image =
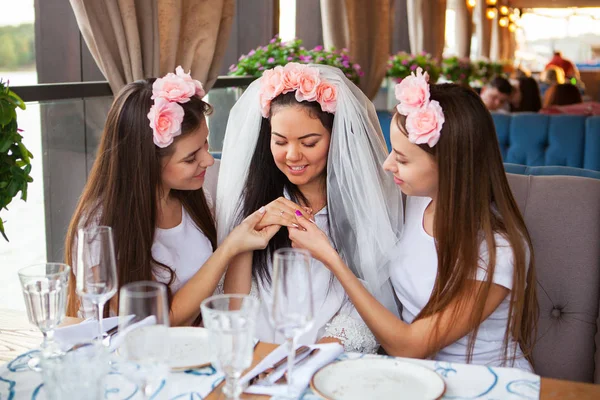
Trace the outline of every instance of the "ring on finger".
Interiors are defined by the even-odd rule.
[[[285,213],[285,211],[281,210],[280,213],[281,217],[283,217]]]

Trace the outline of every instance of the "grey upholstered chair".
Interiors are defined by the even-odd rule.
[[[539,338],[534,351],[535,371],[542,376],[579,381],[600,383],[600,332],[598,334],[600,297],[600,181],[596,179],[568,176],[533,176],[506,174],[533,241],[538,285],[538,298],[540,307]]]

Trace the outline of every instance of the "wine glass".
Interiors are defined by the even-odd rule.
[[[272,279],[273,301],[270,320],[275,330],[285,337],[288,348],[288,366],[287,370],[288,396],[295,399],[298,395],[297,390],[294,386],[293,368],[297,338],[313,326],[314,306],[311,273],[311,257],[309,252],[305,250],[289,248],[283,248],[275,251],[273,259],[273,270]]]
[[[116,293],[118,285],[117,281],[116,262],[112,230],[109,226],[94,226],[79,230],[77,240],[78,244],[76,280],[76,289],[79,296],[95,305],[97,309],[98,331],[97,340],[102,341],[104,332],[102,322],[105,303]]]
[[[257,299],[247,295],[233,294],[211,296],[201,303],[201,311],[204,325],[208,330],[214,349],[213,357],[216,368],[224,372],[226,376],[226,382],[223,388],[223,392],[228,399],[239,399],[242,389],[239,380],[243,371],[251,365],[253,357],[255,322],[257,318],[259,303]]]
[[[155,387],[168,374],[169,342],[168,338],[169,318],[169,309],[166,286],[161,283],[149,281],[141,281],[125,285],[121,288],[119,296],[119,333],[123,338],[118,352],[131,364],[122,371],[138,385],[144,398],[150,398]]]
[[[51,357],[62,354],[54,341],[54,330],[62,321],[65,316],[70,269],[69,265],[58,263],[43,263],[22,268],[18,272],[27,311],[29,321],[40,329],[43,335],[43,341],[41,345],[43,357]],[[39,371],[39,358],[31,358],[28,363],[31,369]]]

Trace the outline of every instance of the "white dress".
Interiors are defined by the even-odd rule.
[[[423,229],[423,214],[430,202],[431,198],[407,196],[404,232],[397,248],[397,256],[391,267],[391,279],[397,296],[403,306],[402,319],[410,324],[425,306],[431,295],[437,273],[437,255],[434,239]],[[481,323],[474,346],[471,363],[492,366],[510,366],[532,371],[532,368],[517,344],[515,354],[511,354],[515,341],[509,340],[508,347],[508,362],[503,362],[503,341],[508,322],[510,294],[504,300],[488,318]],[[507,240],[497,233],[495,238],[497,246],[495,270],[492,282],[512,290],[513,260],[513,252]],[[465,363],[467,358],[468,335],[439,351],[433,358],[442,361]],[[475,279],[481,281],[486,280],[488,257],[485,242],[480,249],[480,265]]]
[[[183,206],[182,208],[182,220],[180,224],[172,228],[166,229],[156,228],[154,239],[151,250],[154,259],[170,267],[175,275],[174,280],[170,287],[173,295],[199,270],[212,254],[213,250],[210,241],[196,225]],[[87,301],[82,301],[78,315],[81,318],[96,318],[95,307]],[[167,284],[169,280],[169,273],[163,268],[155,267],[153,271],[154,276],[157,281]],[[73,270],[76,274],[77,254],[75,249],[73,253]],[[207,194],[207,202],[211,204],[210,198]],[[74,249],[78,248],[75,241]],[[111,316],[115,314],[111,310]],[[100,220],[95,217],[95,221]]]
[[[312,344],[324,337],[330,337],[340,339],[346,351],[372,353],[377,350],[378,344],[374,336],[362,319],[347,296],[341,284],[322,263],[313,259],[311,265],[311,271],[315,309],[315,320],[312,328],[298,339],[300,344]],[[286,340],[274,330],[269,320],[269,314],[272,303],[272,289],[270,285],[266,287],[261,284],[257,284],[253,279],[251,294],[259,299],[261,303],[256,328],[257,338],[262,341],[273,343],[282,343]],[[326,207],[314,216],[316,225],[329,237],[329,227],[327,209]]]

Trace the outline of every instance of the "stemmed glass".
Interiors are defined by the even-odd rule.
[[[20,269],[18,273],[22,288],[29,321],[40,329],[43,335],[43,342],[41,346],[43,357],[51,357],[62,354],[54,341],[54,330],[62,321],[65,316],[70,269],[69,265],[58,263],[44,263],[30,266]],[[39,358],[32,358],[28,364],[31,369],[39,370]]]
[[[282,248],[275,252],[273,258],[273,272],[272,277],[273,299],[272,309],[270,315],[270,320],[274,328],[285,337],[288,348],[288,366],[287,370],[288,396],[295,399],[299,394],[294,386],[293,369],[296,345],[298,337],[312,327],[314,315],[314,305],[311,274],[311,257],[309,252],[305,250],[289,248]]]
[[[105,303],[116,293],[118,286],[117,282],[116,261],[112,230],[109,226],[94,226],[79,230],[77,239],[78,243],[76,281],[76,289],[79,296],[95,305],[97,309],[98,329],[98,340],[102,342],[104,331],[102,322]]]
[[[204,300],[201,305],[201,311],[204,325],[208,330],[214,349],[213,358],[216,368],[224,372],[226,376],[226,382],[223,388],[223,392],[228,399],[239,399],[242,389],[239,380],[244,370],[251,366],[253,356],[255,323],[258,312],[259,304],[257,299],[246,295],[231,294],[213,296]]]
[[[119,335],[125,336],[118,351],[127,361],[138,365],[124,370],[125,375],[137,383],[144,398],[150,398],[155,387],[161,380],[167,376],[169,369],[167,364],[170,350],[168,338],[169,318],[169,309],[166,286],[161,283],[149,281],[141,281],[125,285],[121,288],[119,296]]]

